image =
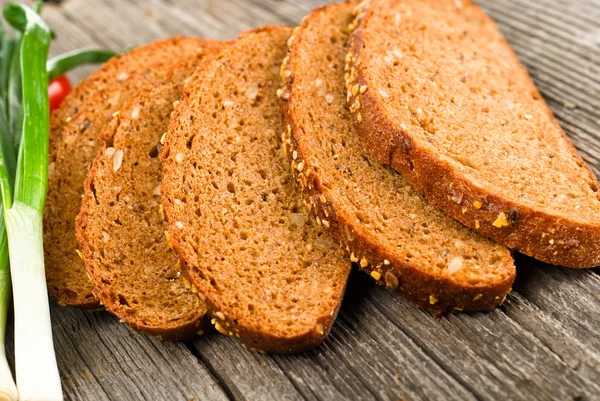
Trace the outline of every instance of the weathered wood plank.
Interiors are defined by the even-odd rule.
[[[367,290],[386,293],[382,289],[376,288],[360,274],[354,271],[346,300],[339,317],[330,336],[322,345],[311,351],[298,355],[264,355],[246,350],[235,339],[207,337],[196,340],[192,345],[203,362],[210,365],[213,373],[221,377],[237,398],[245,397],[252,400],[283,399],[294,399],[298,396],[312,400],[353,399],[378,399],[395,401],[402,397],[411,400],[474,400],[473,395],[441,368],[399,328],[389,324],[383,313],[362,301]],[[370,285],[364,286],[365,281]]]
[[[227,396],[205,366],[198,361],[183,344],[162,342],[156,339],[133,332],[115,318],[106,312],[92,312],[62,307],[52,303],[51,307],[54,344],[66,399],[75,400],[158,400],[189,399],[195,397],[199,400],[228,400]],[[9,358],[13,360],[12,339],[12,323],[8,327],[7,349]]]

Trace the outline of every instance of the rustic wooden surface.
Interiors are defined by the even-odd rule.
[[[92,312],[52,306],[54,337],[66,400],[211,400],[234,399],[265,400],[335,400],[340,399],[431,400],[600,400],[600,278],[597,270],[578,271],[543,265],[525,257],[518,257],[518,279],[504,306],[490,314],[459,314],[437,320],[372,284],[362,273],[354,272],[340,315],[329,338],[315,350],[294,356],[266,355],[244,349],[235,339],[213,334],[185,343],[166,343],[132,332],[106,312]],[[480,5],[496,20],[563,126],[595,173],[600,174],[600,0],[477,0]],[[323,0],[95,0],[64,0],[60,6],[48,6],[43,14],[57,35],[52,54],[92,44],[118,49],[181,33],[229,39],[250,28],[266,24],[295,24]],[[90,71],[82,68],[72,76],[77,80]]]

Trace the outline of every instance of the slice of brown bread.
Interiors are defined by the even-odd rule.
[[[185,87],[181,102],[174,112],[162,154],[164,173],[162,184],[162,198],[172,244],[180,256],[189,266],[189,277],[207,303],[216,327],[220,332],[238,337],[250,348],[274,352],[290,352],[303,350],[318,344],[328,334],[342,299],[350,267],[341,250],[305,213],[295,187],[279,138],[281,120],[276,92],[279,85],[279,67],[284,55],[291,28],[270,26],[246,33],[200,67]]]
[[[357,263],[378,282],[421,307],[438,312],[461,310],[467,311],[492,309],[503,301],[515,278],[515,267],[508,249],[471,231],[430,204],[414,190],[402,176],[372,159],[363,147],[359,135],[353,128],[346,105],[344,78],[344,62],[347,49],[347,26],[352,20],[353,4],[341,3],[317,9],[304,20],[294,35],[288,57],[281,70],[284,83],[281,93],[284,122],[284,144],[289,158],[303,169],[294,169],[294,175],[301,188],[305,200],[320,221],[332,232],[347,251],[353,261]]]
[[[156,145],[167,129],[174,102],[180,98],[184,82],[193,72],[199,61],[198,57],[192,56],[175,67],[166,81],[142,89],[120,109],[119,115],[114,118],[102,135],[104,143],[91,167],[84,186],[84,195],[77,221],[77,235],[90,278],[94,286],[94,293],[107,309],[135,329],[170,340],[174,340],[192,336],[197,332],[206,308],[181,274],[178,258],[170,248],[165,233],[168,227],[161,214],[160,188],[162,169]]]
[[[433,203],[464,224],[501,243],[545,262],[572,267],[590,267],[600,264],[600,198],[598,181],[569,142],[525,70],[491,19],[470,0],[372,0],[363,3],[351,28],[355,29],[347,60],[349,73],[347,87],[353,117],[368,150],[378,161],[393,166]]]
[[[60,130],[54,133],[50,154],[48,194],[44,216],[44,240],[46,271],[49,292],[60,304],[84,307],[98,307],[98,300],[93,296],[92,286],[86,275],[84,263],[76,253],[77,245],[75,231],[75,218],[79,211],[83,185],[89,165],[96,155],[98,150],[96,139],[112,114],[147,81],[164,79],[174,65],[181,58],[194,53],[201,57],[203,48],[214,47],[218,42],[199,38],[177,39],[160,42],[160,46],[150,45],[109,62],[110,66],[101,67],[101,72],[92,75],[96,80],[87,80],[82,83],[82,87],[95,89],[84,90],[74,89],[76,93],[88,93],[77,97],[82,103],[78,106],[78,110]],[[120,79],[124,73],[128,75],[126,79]]]

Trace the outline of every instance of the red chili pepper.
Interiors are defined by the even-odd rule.
[[[60,105],[64,99],[71,90],[71,84],[69,80],[66,75],[62,75],[57,78],[53,80],[49,83],[49,89],[50,109],[51,111],[57,109]]]

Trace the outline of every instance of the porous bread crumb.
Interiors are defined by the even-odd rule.
[[[380,165],[366,153],[360,138],[352,127],[351,121],[358,122],[365,119],[362,109],[373,96],[382,96],[370,84],[361,90],[365,82],[356,80],[357,64],[361,63],[360,59],[340,45],[346,43],[348,38],[342,31],[349,21],[347,12],[349,5],[332,5],[308,18],[306,26],[301,26],[291,50],[288,66],[292,71],[292,79],[287,80],[281,89],[292,94],[287,102],[281,102],[286,124],[293,123],[292,133],[282,135],[282,144],[293,143],[293,149],[288,149],[292,163],[294,150],[305,163],[304,170],[311,170],[317,178],[307,180],[294,168],[294,176],[304,189],[307,199],[319,199],[322,192],[327,195],[327,208],[317,207],[311,210],[317,214],[317,221],[332,214],[328,221],[337,220],[330,228],[338,231],[342,247],[347,250],[352,262],[364,265],[363,259],[372,263],[362,268],[379,273],[381,284],[404,295],[423,286],[421,278],[432,282],[449,280],[461,290],[450,296],[443,296],[445,301],[459,299],[461,293],[475,291],[469,281],[474,282],[484,275],[494,288],[505,288],[514,275],[514,269],[507,249],[478,236],[425,202],[401,176]],[[462,242],[460,246],[451,245],[453,255],[476,254],[487,262],[481,263],[470,258],[458,272],[448,276],[442,268],[449,262],[439,257],[442,250],[455,242]],[[419,305],[434,310],[449,308],[446,303],[429,304],[428,295],[408,297]],[[320,96],[314,82],[318,77],[334,98],[331,104]],[[438,289],[433,283],[424,294],[435,294]],[[390,56],[408,58],[399,50],[395,53],[390,49]],[[343,101],[348,96],[351,117]],[[474,270],[475,263],[483,264],[485,268]],[[419,279],[411,283],[413,275],[418,275]],[[316,187],[310,188],[311,181]]]
[[[160,156],[164,161],[162,196],[175,247],[189,267],[186,271],[199,291],[207,296],[205,300],[228,318],[221,323],[223,331],[236,334],[248,347],[276,352],[301,350],[317,344],[329,330],[340,302],[350,266],[341,249],[324,231],[330,220],[321,220],[321,227],[308,217],[289,171],[307,178],[312,173],[299,153],[289,163],[284,152],[292,159],[293,149],[287,138],[278,138],[287,131],[281,123],[278,98],[289,98],[289,90],[277,90],[280,81],[273,73],[281,63],[280,74],[289,78],[284,62],[285,46],[290,31],[286,28],[269,27],[244,34],[196,72],[186,86],[186,95],[172,117],[166,147]],[[260,87],[260,94],[252,101],[242,89],[237,94],[229,89],[243,81],[246,87]],[[224,95],[236,103],[235,117],[221,105]],[[184,228],[177,231],[176,221],[184,221]],[[178,153],[185,154],[181,163],[175,159]],[[196,174],[200,170],[211,174]],[[316,197],[310,200],[317,206]]]

